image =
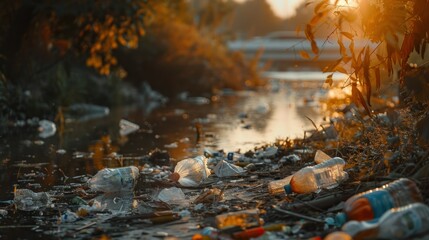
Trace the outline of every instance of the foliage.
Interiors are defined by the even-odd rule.
[[[390,76],[394,74],[396,65],[402,69],[401,76],[407,68],[409,55],[414,50],[423,57],[425,53],[429,34],[429,14],[426,10],[429,6],[429,1],[425,0],[364,0],[353,4],[352,0],[336,1],[332,4],[330,0],[308,1],[307,5],[314,5],[314,16],[306,26],[305,33],[307,38],[312,44],[312,50],[314,54],[319,55],[319,47],[316,43],[314,33],[321,24],[329,24],[335,27],[328,38],[335,36],[338,40],[339,50],[342,56],[339,60],[326,68],[325,72],[341,72],[348,75],[347,83],[352,89],[352,100],[357,104],[363,105],[370,114],[371,98],[374,84],[378,90],[381,82],[380,71],[386,71]],[[367,43],[362,47],[355,46],[355,40],[368,39]],[[328,76],[327,83],[332,78],[332,74]]]
[[[200,30],[195,26],[183,20],[175,18],[170,21],[156,21],[148,27],[146,36],[142,38],[139,49],[133,51],[122,51],[118,53],[120,62],[124,63],[124,67],[128,74],[127,78],[136,84],[143,78],[151,84],[154,88],[167,95],[174,95],[181,91],[189,91],[194,94],[200,94],[205,92],[209,92],[215,89],[227,87],[237,89],[243,88],[245,82],[249,82],[253,80],[258,80],[257,69],[249,63],[247,63],[242,55],[238,53],[230,54],[221,41],[213,32],[207,31],[202,34]]]

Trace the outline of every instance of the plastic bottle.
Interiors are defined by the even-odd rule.
[[[227,213],[216,216],[216,221],[218,229],[222,229],[233,226],[238,226],[244,228],[255,227],[260,226],[263,224],[263,220],[260,218],[260,214],[258,209],[248,209],[250,210],[246,210],[240,211]]]
[[[378,188],[354,195],[345,202],[345,205],[342,213],[337,214],[336,219],[337,225],[342,225],[348,220],[359,220],[359,221],[375,219],[380,217],[388,210],[395,207],[399,207],[407,205],[411,203],[422,202],[423,200],[421,193],[417,186],[412,180],[405,178],[401,178]]]
[[[335,231],[337,232],[333,232],[327,235],[323,240],[353,240],[351,236],[348,233],[340,231]]]
[[[292,180],[293,175],[291,175],[279,180],[272,181],[268,183],[268,190],[271,195],[282,194],[286,193],[285,192],[284,186],[290,183],[291,178]]]
[[[343,226],[342,230],[351,235],[355,240],[366,239],[409,239],[412,237],[429,231],[429,207],[422,203],[414,203],[398,208],[394,208],[384,213],[382,217],[377,220],[369,221],[350,221]]]
[[[50,205],[52,201],[50,197],[46,192],[42,192],[36,193],[28,189],[16,189],[14,198],[14,202],[17,208],[17,209],[25,211],[32,211],[40,209],[38,208],[46,207]]]
[[[330,189],[338,186],[340,182],[344,181],[348,178],[348,174],[342,170],[346,162],[342,158],[336,157],[328,160],[320,164],[314,166],[306,167],[300,170],[294,174],[289,184],[285,185],[284,188],[286,193],[289,194],[293,192],[298,193],[302,193],[319,192],[323,188]]]
[[[88,184],[91,189],[95,191],[99,191],[108,193],[111,192],[132,191],[137,181],[139,174],[139,169],[134,166],[127,166],[129,167],[113,168],[105,168],[101,170],[88,181]]]
[[[190,187],[194,187],[199,185],[203,181],[210,175],[210,171],[207,167],[207,158],[203,156],[197,156],[199,157],[185,159],[177,163],[176,168],[175,166],[174,172],[170,177],[172,181],[177,181],[183,186]]]

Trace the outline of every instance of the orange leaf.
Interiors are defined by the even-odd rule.
[[[375,69],[374,67],[374,71],[376,80],[376,89],[379,90],[380,90],[381,81],[380,74],[380,69],[381,68],[377,67]]]
[[[367,98],[368,105],[371,106],[370,100],[371,96],[371,91],[370,72],[369,73],[370,66],[370,50],[368,45],[366,48],[363,64],[363,70],[364,80],[366,88]]]
[[[333,83],[333,74],[329,74],[326,79],[325,82],[325,83],[330,84],[328,85],[332,87]]]
[[[354,36],[354,35],[348,32],[342,32],[340,33],[351,40],[353,40]]]
[[[299,52],[302,58],[306,59],[310,59],[310,55],[305,51],[301,51]]]
[[[319,54],[319,49],[315,40],[313,39],[311,42],[312,52],[317,55]]]
[[[356,84],[352,84],[352,102],[353,100],[356,105],[362,105],[365,109],[369,116],[371,116],[371,112],[370,109],[365,101],[365,100],[362,94],[359,89],[358,89]]]

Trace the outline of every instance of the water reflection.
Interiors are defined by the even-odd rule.
[[[317,124],[322,120],[318,99],[326,93],[321,89],[322,82],[285,82],[277,81],[269,90],[236,92],[238,93],[226,92],[217,97],[218,101],[213,101],[209,104],[198,104],[188,101],[174,100],[148,114],[143,108],[133,108],[111,109],[109,116],[82,122],[66,123],[63,134],[40,140],[39,136],[23,133],[1,139],[0,157],[0,199],[10,199],[14,184],[23,182],[22,175],[41,172],[42,176],[31,179],[32,183],[40,183],[43,187],[61,183],[66,176],[71,177],[86,174],[93,174],[105,167],[117,167],[129,165],[142,166],[142,157],[155,148],[166,149],[172,158],[179,159],[202,154],[205,148],[229,151],[240,149],[246,151],[265,143],[271,143],[277,139],[303,137],[305,130],[313,128],[307,117],[311,119]],[[122,118],[139,125],[138,131],[121,137],[119,124]]]

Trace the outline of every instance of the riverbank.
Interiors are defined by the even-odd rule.
[[[115,139],[104,136],[89,146],[87,151],[76,151],[79,147],[66,149],[58,148],[49,140],[39,141],[13,142],[7,143],[15,149],[2,159],[2,183],[14,185],[19,189],[30,189],[36,192],[47,192],[52,198],[52,204],[34,211],[19,211],[11,201],[14,194],[9,190],[3,190],[1,209],[7,212],[2,218],[2,236],[7,238],[24,237],[51,239],[60,238],[90,238],[103,239],[156,238],[189,239],[207,226],[216,227],[215,217],[223,213],[249,209],[258,209],[266,225],[281,224],[285,226],[281,232],[270,233],[271,239],[302,239],[325,235],[339,228],[333,224],[329,224],[324,220],[331,219],[342,207],[341,202],[357,192],[372,188],[401,177],[407,177],[416,181],[427,204],[429,193],[425,187],[429,181],[426,162],[428,149],[419,139],[414,127],[421,118],[423,109],[419,110],[413,104],[413,108],[391,108],[386,113],[368,117],[354,107],[344,108],[341,116],[322,126],[315,125],[316,130],[311,131],[302,138],[287,138],[260,145],[253,143],[254,149],[239,153],[232,150],[238,156],[245,155],[230,162],[243,167],[246,172],[242,175],[234,177],[218,177],[214,172],[215,165],[221,159],[226,159],[229,150],[215,149],[206,152],[212,174],[198,187],[184,187],[167,179],[174,170],[174,164],[179,160],[171,157],[177,150],[181,150],[189,139],[183,139],[177,142],[178,148],[157,150],[145,155],[137,143],[132,148],[141,152],[132,156],[118,152],[117,144],[120,140],[138,143],[145,137],[134,138],[132,134]],[[269,182],[283,178],[304,167],[313,164],[316,150],[322,150],[329,155],[343,158],[346,162],[345,168],[350,178],[335,188],[317,193],[290,195],[270,195],[267,186]],[[114,195],[91,191],[85,183],[102,167],[118,167],[131,165],[138,166],[141,175],[133,193]],[[158,197],[160,190],[177,186],[185,197],[179,201],[170,203],[163,202]],[[166,218],[157,222],[150,213],[166,214]],[[79,218],[72,220],[65,219],[69,211],[76,213]],[[64,144],[75,141],[76,135],[62,140]],[[85,213],[79,213],[78,209],[87,206],[91,208]],[[48,163],[39,158],[41,154],[50,157]],[[141,131],[150,131],[149,125],[141,125]],[[204,137],[210,138],[210,131],[204,131]],[[64,161],[71,154],[72,159]],[[34,146],[30,151],[28,145]],[[188,129],[194,133],[196,129]]]

